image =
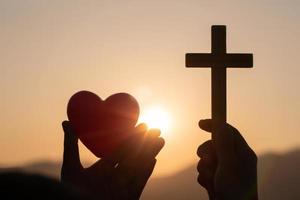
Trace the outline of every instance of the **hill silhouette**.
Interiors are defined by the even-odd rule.
[[[265,200],[300,200],[300,192],[299,188],[300,184],[300,172],[299,168],[300,164],[300,149],[297,149],[284,154],[278,154],[270,153],[259,156],[258,166],[259,198]],[[195,166],[191,166],[171,176],[151,179],[143,194],[143,199],[171,199],[175,200],[184,199],[190,200],[195,199],[209,199],[205,191],[197,184],[196,179],[197,178],[196,163]]]
[[[278,154],[270,153],[259,156],[258,169],[259,193],[260,199],[267,200],[296,200],[300,199],[300,192],[299,188],[300,184],[300,172],[299,168],[300,164],[300,149],[292,151],[283,154]],[[205,190],[198,185],[196,181],[197,177],[196,164],[194,165],[182,170],[170,176],[153,178],[149,181],[147,186],[144,191],[141,199],[145,200],[152,199],[161,200],[166,199],[179,200],[183,199],[187,200],[202,199],[208,199]],[[55,162],[41,161],[43,162],[36,162],[19,167],[7,168],[1,168],[0,171],[11,170],[19,170],[27,172],[32,172],[56,178],[59,178],[61,163]]]

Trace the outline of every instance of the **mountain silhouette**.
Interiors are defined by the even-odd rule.
[[[300,169],[299,171],[300,163],[300,148],[283,154],[268,153],[261,156],[259,156],[258,167],[259,195],[260,199],[267,200],[300,200]],[[161,200],[166,199],[179,200],[209,199],[204,189],[197,184],[197,177],[196,162],[195,165],[186,168],[172,175],[150,179],[142,195],[141,199],[146,200],[153,200],[151,199]],[[61,163],[59,162],[41,161],[43,162],[34,162],[20,167],[4,168],[0,168],[0,171],[14,170],[18,170],[33,173],[37,173],[56,178],[59,178],[60,174]]]
[[[261,200],[300,200],[300,149],[297,149],[284,154],[278,154],[270,153],[259,156],[258,163],[258,174],[259,196]],[[196,163],[195,166],[191,166],[171,176],[151,179],[143,194],[143,199],[170,199],[175,200],[184,199],[188,200],[201,199],[208,199],[206,192],[196,183],[197,177]]]
[[[44,160],[46,161],[38,161],[23,165],[24,166],[10,167],[4,168],[0,168],[0,172],[7,171],[20,171],[25,172],[38,174],[43,175],[54,178],[59,179],[60,177],[61,163],[59,162],[54,162],[48,161]]]

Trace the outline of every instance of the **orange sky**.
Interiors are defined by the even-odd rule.
[[[218,1],[174,0],[156,1],[134,0],[104,1],[54,0],[36,1],[1,0],[0,5],[0,95],[0,156],[2,165],[13,165],[40,159],[61,160],[63,136],[60,124],[66,117],[66,105],[70,96],[77,91],[83,89],[92,91],[104,98],[116,92],[128,92],[134,95],[140,103],[142,111],[153,105],[162,107],[173,117],[170,132],[166,134],[166,145],[158,159],[156,174],[164,174],[171,173],[195,162],[197,158],[195,152],[198,145],[210,137],[197,128],[198,119],[210,117],[210,69],[186,69],[184,65],[185,52],[210,52],[210,25],[215,24],[227,24],[228,52],[250,52],[254,54],[254,69],[228,69],[228,121],[239,129],[257,153],[268,151],[283,151],[300,146],[300,105],[299,80],[300,44],[300,5],[299,1]],[[82,160],[89,160],[92,156],[82,147]]]

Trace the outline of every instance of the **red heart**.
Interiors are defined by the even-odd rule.
[[[134,97],[126,93],[119,93],[112,95],[105,100],[104,101],[94,93],[86,91],[79,91],[70,98],[67,109],[67,115],[78,137],[86,147],[98,157],[105,157],[111,155],[118,147],[130,134],[130,129],[134,128],[139,115],[139,106]]]

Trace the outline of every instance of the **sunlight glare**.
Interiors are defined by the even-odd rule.
[[[156,128],[161,130],[162,135],[167,134],[165,133],[169,130],[170,124],[170,118],[167,112],[162,109],[158,107],[154,107],[152,108],[147,110],[142,114],[140,118],[140,122],[145,123],[147,124],[148,128]]]

